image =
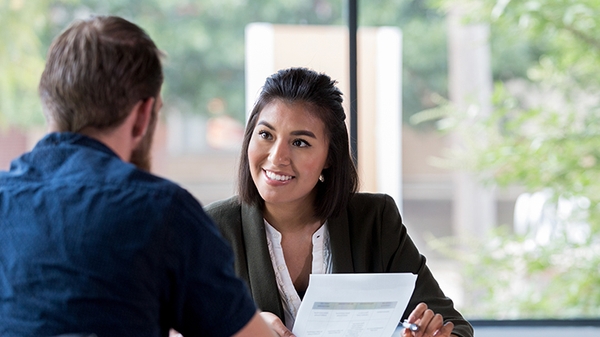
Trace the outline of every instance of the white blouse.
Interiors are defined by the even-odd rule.
[[[282,235],[264,219],[268,247],[271,260],[274,271],[279,292],[281,299],[285,317],[285,322],[288,329],[292,330],[294,323],[301,301],[291,279],[284,257],[281,241]],[[312,253],[312,274],[332,274],[332,267],[329,234],[327,227],[327,221],[312,235],[312,242],[313,246]]]

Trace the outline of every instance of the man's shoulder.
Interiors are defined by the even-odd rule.
[[[128,172],[119,176],[111,176],[117,181],[132,185],[132,188],[137,188],[142,187],[150,190],[154,190],[175,192],[179,192],[185,189],[173,181],[168,179],[140,169],[128,163],[122,163],[129,166]]]
[[[163,200],[168,201],[165,206],[171,208],[176,208],[185,214],[189,213],[190,216],[200,215],[203,211],[200,202],[186,189],[175,182],[142,170],[138,170],[133,176],[126,180],[127,188],[133,195],[137,194],[144,195],[148,198],[148,202]]]

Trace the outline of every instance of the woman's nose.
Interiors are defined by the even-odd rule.
[[[288,165],[290,162],[290,156],[289,149],[286,143],[280,141],[276,141],[278,142],[274,143],[269,155],[269,159],[273,164],[277,166],[282,165]]]

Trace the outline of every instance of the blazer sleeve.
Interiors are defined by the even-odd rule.
[[[425,256],[421,255],[407,232],[395,203],[393,199],[386,195],[382,218],[383,220],[381,233],[384,246],[389,252],[389,272],[403,271],[403,266],[407,261],[412,273],[417,274],[417,278],[414,292],[403,316],[407,317],[421,301],[426,303],[431,310],[442,315],[445,321],[449,321],[453,322],[454,326],[453,334],[463,337],[473,337],[473,328],[454,307],[452,300],[445,295],[427,265]],[[394,238],[393,242],[387,238]]]
[[[351,230],[352,252],[355,272],[409,272],[417,275],[415,289],[402,318],[407,318],[417,305],[422,302],[426,303],[434,312],[442,315],[445,321],[452,321],[455,326],[452,334],[462,337],[473,337],[473,328],[454,307],[452,300],[445,295],[427,265],[426,259],[418,250],[408,234],[394,200],[390,196],[381,194],[358,194],[349,212],[349,219]]]

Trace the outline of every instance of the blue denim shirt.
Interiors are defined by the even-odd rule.
[[[0,173],[0,336],[49,336],[68,333],[94,333],[98,336],[167,336],[169,328],[174,328],[186,336],[229,336],[241,329],[257,311],[244,284],[234,276],[232,253],[211,220],[203,211],[200,204],[187,192],[173,183],[149,174],[122,160],[102,143],[82,135],[70,133],[52,133],[41,140],[32,151],[13,161],[9,171]]]

